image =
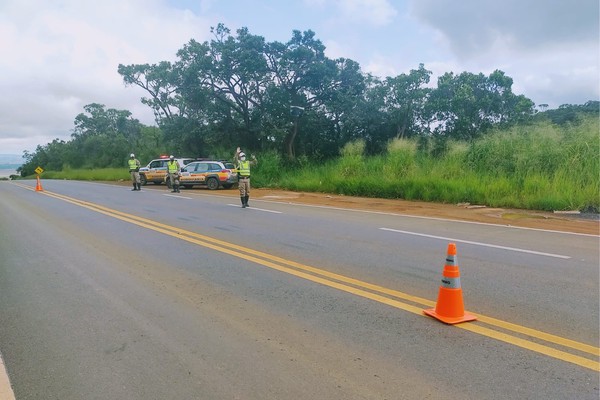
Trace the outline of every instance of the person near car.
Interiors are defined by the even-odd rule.
[[[234,157],[234,162],[236,166],[238,174],[238,183],[240,194],[241,203],[243,208],[249,207],[248,200],[249,202],[250,188],[250,169],[251,165],[256,165],[257,163],[256,157],[252,154],[252,160],[247,160],[246,154],[238,147],[236,150]]]
[[[169,160],[167,163],[167,171],[172,187],[172,192],[180,193],[179,187],[180,183],[179,179],[181,167],[178,161],[174,157],[173,155],[170,155]]]
[[[141,189],[140,177],[139,170],[141,165],[139,160],[135,158],[135,154],[131,152],[128,162],[128,166],[133,185],[132,191],[140,191]]]

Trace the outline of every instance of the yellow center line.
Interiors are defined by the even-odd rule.
[[[198,245],[240,258],[314,282],[372,300],[419,315],[423,315],[422,308],[398,300],[404,300],[427,307],[435,307],[435,302],[394,290],[306,265],[207,236],[175,227],[92,203],[45,191],[39,192],[49,196],[149,229]],[[568,362],[600,372],[600,362],[575,355],[508,334],[490,329],[473,322],[453,326]],[[540,331],[482,315],[477,315],[479,322],[547,342],[570,348],[596,356],[600,356],[600,348]]]

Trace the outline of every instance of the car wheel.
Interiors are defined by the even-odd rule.
[[[147,180],[144,174],[140,174],[140,183],[143,187],[144,186],[147,184]]]
[[[219,183],[217,179],[213,177],[209,178],[208,177],[207,184],[208,189],[213,190],[214,190],[218,189],[219,185]]]

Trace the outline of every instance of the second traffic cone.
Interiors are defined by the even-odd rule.
[[[454,324],[476,320],[476,316],[469,314],[464,311],[464,307],[459,268],[456,259],[456,244],[450,243],[448,247],[446,262],[444,267],[442,279],[442,284],[439,288],[438,300],[435,308],[424,310],[424,313],[441,321],[448,324]]]
[[[41,181],[39,177],[39,174],[37,177],[37,182],[36,186],[35,191],[43,191],[42,184],[41,186]]]

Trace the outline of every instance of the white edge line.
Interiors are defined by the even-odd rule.
[[[282,214],[282,212],[278,211],[264,209],[260,208],[253,207],[249,207],[245,209],[251,210],[260,211],[277,214]],[[229,203],[228,206],[230,206],[238,208],[242,208],[242,207],[236,204],[233,204]]]
[[[385,215],[390,215],[410,218],[432,220],[458,223],[499,227],[514,229],[527,230],[561,234],[590,237],[600,237],[600,235],[561,231],[535,228],[521,227],[512,225],[488,223],[471,221],[466,221],[435,217],[428,217],[405,214],[356,209],[352,209],[330,206],[311,205],[300,203],[259,199],[255,199],[253,201],[287,205],[292,204],[298,206],[328,209],[343,211],[348,211],[372,214]],[[222,195],[211,194],[205,193],[194,193],[195,196],[226,197]],[[103,184],[110,185],[112,184],[101,183],[97,184]]]
[[[462,240],[453,238],[430,235],[388,228],[378,228],[381,230],[412,235],[444,240],[448,240],[450,241],[470,244],[512,251],[532,254],[551,257],[565,259],[569,259],[572,257],[567,256],[549,253],[535,251],[516,248],[496,245],[472,241]]]
[[[432,220],[449,222],[467,224],[481,225],[499,227],[514,229],[528,230],[571,235],[593,237],[600,237],[600,235],[589,234],[551,230],[536,228],[531,228],[500,224],[489,223],[470,221],[466,221],[435,217],[428,217],[404,214],[377,211],[354,209],[335,207],[331,206],[309,205],[301,203],[287,202],[268,200],[255,199],[254,201],[259,201],[271,203],[288,205],[290,204],[307,207],[330,209],[342,211],[348,211],[372,214],[397,216],[410,218]]]
[[[184,196],[168,194],[164,194],[162,195],[176,198],[185,199],[190,199],[190,200],[194,198]]]

